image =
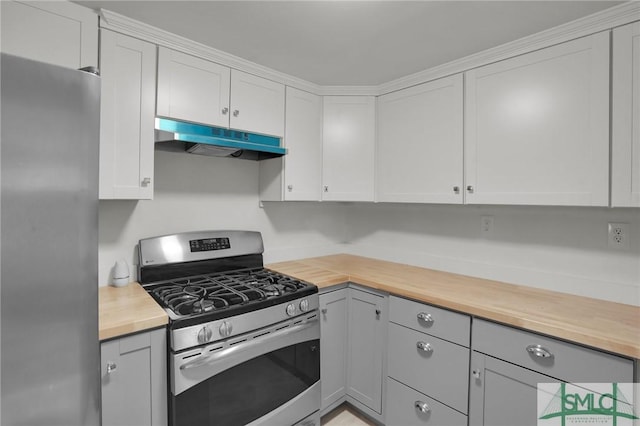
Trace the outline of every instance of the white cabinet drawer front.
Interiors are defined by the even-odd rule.
[[[389,300],[389,320],[395,323],[465,346],[469,346],[471,325],[469,316],[417,302],[392,296]]]
[[[463,413],[467,412],[469,349],[395,324],[389,323],[388,375],[401,382]]]
[[[565,381],[576,383],[605,382],[633,382],[633,360],[590,349],[552,338],[482,320],[474,319],[473,328],[473,350],[498,358]]]
[[[404,385],[391,378],[387,378],[387,405],[386,424],[390,426],[419,425],[448,426],[463,426],[467,424],[467,417],[464,415],[415,390]],[[425,412],[421,411],[421,407]]]

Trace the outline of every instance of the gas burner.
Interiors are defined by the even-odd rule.
[[[196,313],[202,313],[212,311],[215,307],[214,301],[203,299],[193,303],[193,311]]]

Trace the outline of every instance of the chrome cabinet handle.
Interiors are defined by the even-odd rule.
[[[468,187],[467,185],[467,190],[469,193],[473,193],[474,191],[474,187],[470,185]]]
[[[431,411],[431,410],[427,403],[422,401],[415,401],[414,405],[416,409],[423,413],[427,413]]]
[[[419,341],[416,345],[418,349],[419,349],[425,352],[429,353],[433,352],[433,347],[428,343],[424,343],[426,342]]]
[[[233,111],[233,115],[234,117],[238,117],[239,115],[239,109],[238,111],[237,109]]]
[[[328,192],[329,190],[328,186],[326,184],[324,187],[324,192]]]
[[[381,314],[381,310],[379,309],[377,309],[375,310],[376,316],[380,316]]]
[[[292,192],[293,188],[293,185],[288,185],[287,188],[289,192]]]
[[[327,308],[322,308],[321,311],[324,315],[325,314],[327,313]]]
[[[540,358],[553,358],[554,356],[550,351],[540,345],[530,345],[526,347],[527,352],[528,352],[533,355]]]
[[[460,192],[460,188],[459,186],[455,186],[454,185],[453,190],[455,194],[459,194]]]
[[[106,366],[106,370],[107,374],[111,374],[112,372],[116,370],[117,366],[116,363],[112,362],[108,362]]]
[[[474,370],[473,369],[472,374],[475,379],[480,379],[480,374],[481,376],[480,370]]]
[[[151,180],[149,177],[146,177],[142,180],[141,185],[144,187],[148,186],[150,184]]]
[[[433,317],[429,314],[424,312],[421,312],[417,314],[417,318],[422,321],[429,323],[433,323],[434,321]]]
[[[222,108],[222,111],[221,111],[223,115],[226,115],[228,113],[229,109],[228,107],[226,107]]]

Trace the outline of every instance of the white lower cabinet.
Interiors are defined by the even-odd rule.
[[[473,352],[471,364],[469,422],[469,426],[506,426],[511,425],[534,426],[538,424],[538,419],[541,415],[537,402],[539,383],[630,383],[634,381],[634,360],[591,349],[534,333],[474,318],[473,329]]]
[[[320,294],[321,336],[321,391],[322,397],[321,410],[325,410],[337,402],[343,400],[346,394],[347,350],[347,322],[348,288],[342,289]]]
[[[166,330],[163,328],[101,342],[102,411],[102,426],[166,426],[168,421],[167,398]]]
[[[466,425],[468,408],[468,390],[470,317],[440,308],[397,297],[391,296],[389,300],[389,310],[386,409],[386,424],[391,425],[417,424],[436,425]]]
[[[347,286],[340,289],[321,293],[320,298],[321,332],[321,368],[322,398],[321,413],[325,414],[346,401],[379,422],[383,421],[384,378],[386,345],[387,297],[374,291],[365,291],[358,287]]]

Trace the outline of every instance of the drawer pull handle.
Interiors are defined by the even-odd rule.
[[[423,351],[428,353],[433,352],[433,348],[432,347],[429,343],[424,343],[426,342],[418,341],[416,347],[417,345],[417,348]]]
[[[423,413],[427,413],[431,411],[431,410],[427,403],[422,401],[415,401],[414,405],[416,409]]]
[[[418,319],[427,323],[433,323],[434,321],[433,317],[429,314],[424,312],[422,312],[416,315]]]
[[[552,353],[545,348],[540,345],[530,345],[525,349],[531,354],[532,354],[537,357],[544,358],[553,358],[554,356]]]

